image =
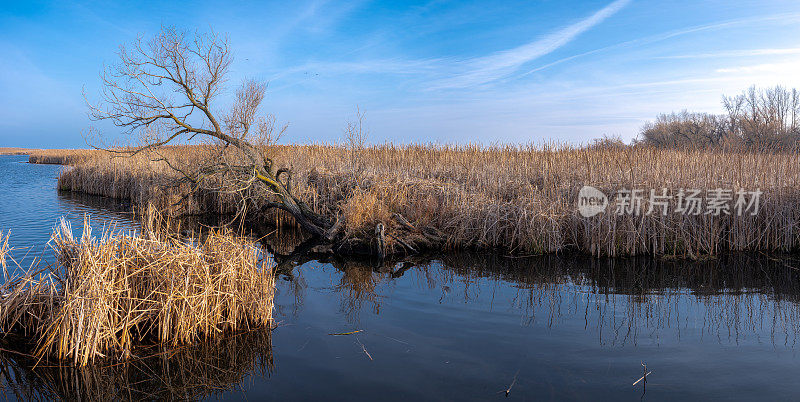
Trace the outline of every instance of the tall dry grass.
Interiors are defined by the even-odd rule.
[[[0,147],[0,155],[25,155],[38,151],[33,149],[14,147]]]
[[[406,146],[384,145],[354,149],[329,145],[278,146],[270,150],[276,159],[294,167],[294,191],[320,214],[343,217],[348,238],[367,238],[379,221],[387,227],[387,248],[401,249],[391,234],[399,228],[393,214],[401,214],[417,227],[443,236],[446,249],[499,249],[516,254],[537,254],[576,250],[597,255],[663,254],[696,257],[728,250],[795,250],[800,244],[800,185],[800,154],[795,150],[767,152],[742,149],[668,150],[644,147],[494,146]],[[96,154],[62,173],[58,185],[63,189],[128,199],[140,204],[153,202],[171,215],[234,212],[238,199],[227,194],[199,194],[183,199],[189,188],[164,185],[175,174],[163,163],[152,161],[145,155],[125,159]],[[666,215],[635,216],[606,213],[587,219],[577,213],[577,193],[583,185],[595,186],[610,195],[621,189],[724,189],[762,190],[760,212],[755,216]],[[199,146],[163,149],[180,163],[190,165],[204,154]]]
[[[94,237],[87,220],[81,239],[73,237],[71,228],[63,221],[50,240],[59,257],[57,265],[40,269],[36,267],[25,273],[8,278],[0,288],[0,326],[5,334],[21,335],[36,342],[32,353],[39,358],[67,360],[84,367],[94,358],[105,357],[128,358],[138,344],[180,345],[192,344],[202,340],[211,340],[232,332],[267,327],[272,321],[274,282],[271,259],[260,255],[259,250],[247,241],[224,232],[212,231],[200,239],[182,239],[169,234],[151,212],[142,235],[109,231]]]
[[[29,163],[42,164],[59,164],[63,165],[78,164],[87,160],[99,156],[102,151],[97,150],[77,149],[38,149],[34,150],[29,150],[24,153],[29,155]]]

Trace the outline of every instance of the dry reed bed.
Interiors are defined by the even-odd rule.
[[[40,150],[29,150],[24,153],[29,155],[29,163],[42,164],[52,164],[71,165],[82,163],[88,159],[97,157],[102,152],[98,150],[74,149],[44,149]]]
[[[29,149],[27,148],[12,147],[0,147],[0,155],[26,155],[40,150]]]
[[[418,227],[432,228],[445,236],[445,248],[501,249],[514,254],[537,254],[574,250],[599,255],[669,254],[690,257],[716,254],[725,250],[796,250],[800,244],[798,225],[800,221],[800,154],[795,150],[779,152],[736,150],[667,150],[643,147],[579,148],[560,146],[401,146],[387,145],[357,149],[325,145],[278,146],[269,150],[276,160],[294,168],[294,191],[318,212],[332,217],[339,213],[344,219],[347,237],[367,238],[379,221],[387,227],[388,248],[400,248],[391,235],[399,226],[391,217],[398,212]],[[199,194],[184,199],[189,187],[164,185],[176,176],[166,165],[142,155],[132,158],[114,158],[96,153],[62,174],[58,185],[63,189],[132,200],[139,204],[153,202],[170,215],[234,212],[238,199],[228,194]],[[592,185],[611,195],[622,189],[669,189],[673,194],[679,189],[743,189],[764,191],[757,216],[720,216],[679,214],[639,216],[604,213],[588,219],[577,214],[577,194],[582,185]],[[162,149],[178,163],[191,165],[205,154],[201,146]]]
[[[212,231],[201,239],[187,240],[170,235],[150,213],[142,236],[106,231],[99,237],[93,237],[87,221],[84,226],[83,237],[75,239],[67,223],[63,223],[53,234],[51,242],[59,256],[57,265],[39,270],[34,268],[23,274],[9,277],[3,257],[3,272],[7,279],[0,289],[0,326],[5,334],[21,335],[36,343],[32,353],[38,358],[52,358],[68,360],[79,366],[86,366],[93,358],[104,357],[128,358],[134,347],[145,344],[180,345],[215,339],[231,332],[269,326],[272,320],[274,281],[271,258],[262,258],[257,248],[243,239],[221,232]],[[3,255],[8,250],[5,245],[0,251]]]

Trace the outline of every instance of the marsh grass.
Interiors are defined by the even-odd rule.
[[[17,275],[8,277],[0,289],[0,326],[5,334],[18,335],[33,341],[32,354],[39,359],[66,360],[78,366],[85,366],[94,359],[108,357],[128,359],[137,345],[155,344],[177,346],[213,340],[232,332],[269,327],[272,322],[274,286],[273,261],[249,241],[225,231],[210,231],[201,238],[181,239],[164,228],[168,225],[150,209],[142,233],[138,234],[107,230],[98,236],[93,236],[88,220],[84,223],[83,234],[80,239],[73,237],[69,224],[64,221],[52,235],[51,243],[58,255],[58,262],[53,266],[42,268],[34,267]],[[0,253],[5,253],[8,247],[2,246]]]
[[[96,150],[76,149],[44,149],[40,150],[28,150],[24,153],[29,155],[29,163],[42,164],[57,164],[66,165],[82,163],[89,159],[99,156],[101,151]]]
[[[294,192],[317,212],[332,218],[343,217],[346,238],[368,240],[377,223],[385,225],[387,254],[404,250],[396,239],[400,238],[419,249],[426,248],[425,238],[405,235],[394,216],[399,213],[417,228],[444,237],[436,246],[446,249],[498,249],[518,256],[575,250],[598,256],[613,256],[649,254],[699,258],[729,250],[794,251],[800,244],[800,156],[797,149],[753,150],[735,148],[695,149],[662,149],[646,147],[492,146],[385,145],[357,148],[325,145],[275,146],[268,151],[294,170]],[[152,156],[141,154],[134,158],[114,158],[95,152],[61,174],[58,186],[63,189],[131,200],[139,206],[152,202],[163,212],[172,216],[203,213],[230,214],[237,210],[240,200],[230,193],[196,193],[186,197],[190,189],[187,185],[168,186],[175,174],[163,162],[154,162]],[[605,213],[587,219],[577,214],[577,193],[583,185],[591,185],[610,195],[621,189],[727,189],[762,190],[760,210],[756,216],[659,214],[634,216]],[[190,166],[206,155],[202,146],[165,147],[160,154],[170,155],[175,162]],[[293,224],[290,217],[251,206],[251,214],[280,224]]]
[[[31,149],[15,147],[0,147],[0,155],[26,155],[39,150],[35,150]]]

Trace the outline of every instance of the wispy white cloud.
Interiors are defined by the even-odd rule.
[[[800,22],[800,13],[784,13],[774,15],[735,19],[709,24],[699,25],[626,41],[570,56],[531,69],[518,77],[524,76],[570,61],[584,57],[626,48],[640,47],[682,36],[709,31],[733,28],[741,26],[754,25],[766,23],[777,24],[792,24]],[[774,51],[773,55],[792,54],[795,50],[800,52],[800,48],[788,48],[786,49],[761,49],[743,50],[741,56],[747,56],[746,52],[750,52],[752,56],[761,55],[768,55],[770,51]],[[694,56],[711,58],[716,57],[724,57],[725,52],[705,53],[701,55],[667,56],[655,57],[664,59],[675,58],[693,58]],[[731,57],[737,56],[730,52]],[[759,50],[763,52],[758,54]]]
[[[300,28],[320,34],[324,34],[328,32],[333,28],[344,18],[362,6],[365,0],[355,0],[342,3],[338,2],[334,3],[329,0],[315,0],[309,4],[290,22],[289,26],[292,30]]]
[[[663,34],[641,39],[644,41],[651,42],[664,40],[689,34],[707,31],[713,31],[757,23],[783,24],[788,25],[800,21],[800,13],[792,12],[764,16],[750,17],[732,19],[725,21],[690,27],[684,29],[680,29]]]
[[[721,95],[733,95],[751,85],[766,86],[777,85],[800,86],[799,65],[790,62],[800,54],[800,47],[788,40],[800,18],[799,13],[783,13],[730,19],[692,26],[678,26],[668,31],[643,35],[632,29],[609,39],[617,41],[588,51],[542,62],[543,56],[554,52],[616,14],[618,19],[627,2],[615,2],[580,21],[564,22],[562,27],[522,46],[473,58],[446,56],[414,59],[408,53],[382,54],[380,58],[350,58],[304,64],[278,74],[285,74],[274,84],[290,86],[309,83],[314,92],[336,91],[338,103],[320,101],[332,115],[326,123],[315,127],[293,126],[301,132],[322,133],[356,103],[370,111],[371,130],[393,141],[426,138],[458,142],[466,135],[473,141],[520,141],[542,138],[580,141],[603,134],[618,134],[630,139],[643,123],[660,113],[684,109],[722,114]],[[526,75],[557,66],[565,68],[536,80],[523,79]],[[730,37],[730,47],[723,47],[707,38]],[[297,115],[293,122],[314,111],[295,112],[292,106],[285,109]],[[356,88],[351,83],[361,79],[370,84]],[[390,100],[380,94],[387,90],[398,96]],[[628,4],[630,15],[635,17],[639,11]],[[765,33],[781,32],[783,36],[770,37]],[[739,40],[753,35],[761,40]]]
[[[345,5],[335,3],[330,0],[314,0],[305,2],[298,1],[274,11],[275,17],[268,19],[275,22],[269,25],[263,24],[248,26],[236,26],[227,28],[227,31],[235,33],[237,55],[247,55],[242,58],[250,65],[244,68],[244,74],[256,75],[265,66],[275,65],[275,61],[283,57],[284,48],[289,47],[298,37],[309,33],[318,37],[330,36],[343,20],[362,6],[365,0],[356,0],[350,1]]]
[[[380,76],[384,75],[391,76],[395,80],[407,80],[416,77],[427,77],[422,79],[435,75],[446,63],[441,59],[406,59],[396,58],[394,59],[374,59],[358,61],[323,62],[313,62],[278,71],[268,76],[268,80],[271,84],[271,90],[279,91],[315,81],[324,81],[329,80],[333,77],[338,77],[355,74],[364,79],[370,75]]]
[[[587,18],[521,46],[482,57],[471,59],[461,63],[464,67],[462,71],[451,77],[443,79],[433,85],[434,88],[464,88],[484,84],[504,77],[515,72],[522,65],[552,52],[572,41],[578,36],[612,16],[628,4],[631,0],[616,0]]]
[[[744,57],[761,56],[791,55],[800,54],[800,48],[768,48],[764,49],[756,49],[736,50],[716,52],[667,56],[661,56],[656,58],[663,59],[691,59],[714,58]]]
[[[779,63],[765,63],[753,65],[737,66],[736,67],[722,68],[716,70],[717,73],[752,73],[763,72],[784,73],[788,75],[795,75],[800,68],[800,60],[794,60],[794,61]]]
[[[363,73],[390,74],[403,75],[433,73],[440,69],[447,62],[442,59],[407,59],[395,58],[393,59],[375,59],[360,61],[351,61],[331,62],[309,63],[288,69],[275,76],[276,77],[295,74],[313,74],[322,73],[326,74]]]
[[[587,18],[519,47],[472,59],[460,60],[454,58],[404,59],[400,57],[389,59],[312,63],[285,70],[270,78],[279,79],[294,75],[298,76],[308,71],[324,71],[327,75],[334,74],[365,73],[407,75],[415,74],[423,78],[425,89],[446,89],[467,88],[501,80],[517,79],[571,61],[589,56],[626,48],[642,47],[677,37],[705,32],[767,23],[774,24],[792,24],[800,21],[800,13],[786,13],[734,19],[708,24],[698,25],[626,41],[566,57],[543,65],[537,66],[520,74],[518,70],[525,64],[558,49],[573,40],[582,33],[601,23],[627,5],[632,0],[617,0]],[[767,48],[655,57],[659,59],[681,59],[727,57],[772,56],[800,54],[800,48]]]

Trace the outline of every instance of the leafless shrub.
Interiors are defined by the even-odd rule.
[[[722,98],[727,115],[716,115],[704,113],[692,113],[685,111],[680,113],[662,114],[653,122],[646,123],[641,130],[642,141],[648,145],[672,148],[724,146],[735,147],[745,146],[751,148],[784,148],[796,146],[800,140],[800,93],[795,89],[790,90],[780,86],[772,88],[750,88],[739,95]]]

